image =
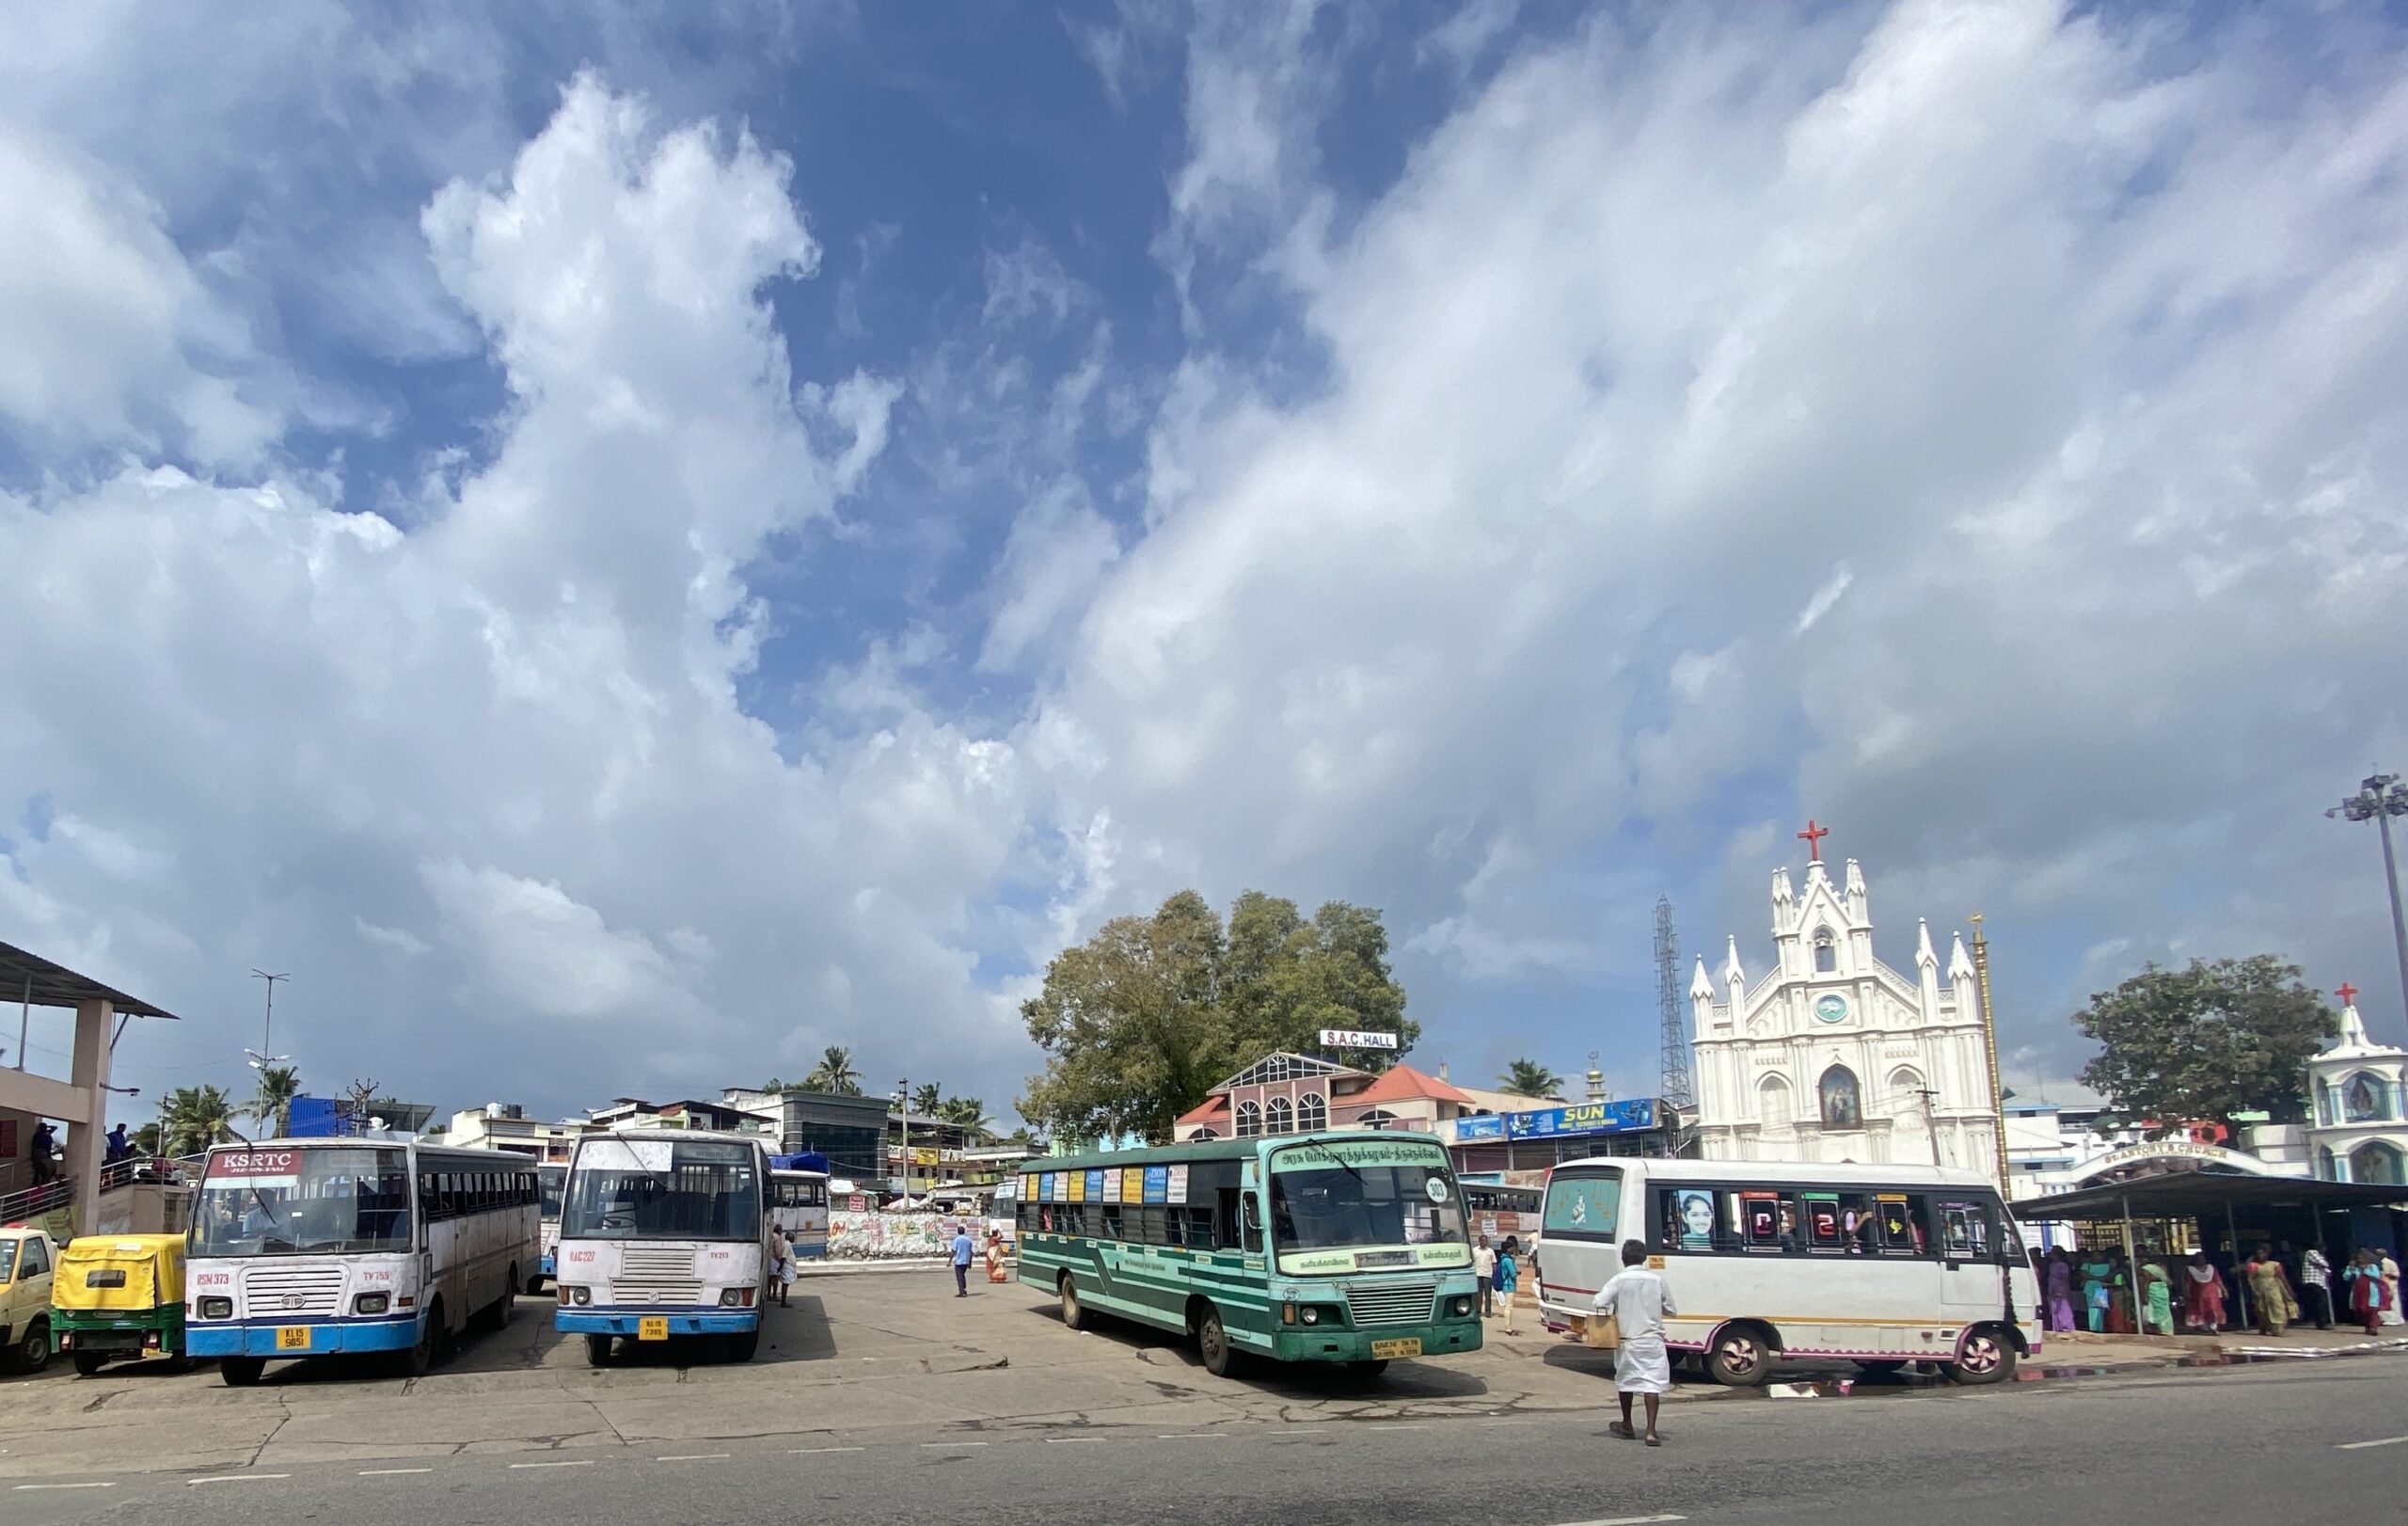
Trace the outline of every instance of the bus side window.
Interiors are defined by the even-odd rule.
[[[1740,1242],[1727,1228],[1721,1200],[1726,1195],[1719,1188],[1684,1185],[1659,1188],[1659,1249],[1705,1254],[1719,1248],[1735,1248]]]
[[[1845,1250],[1846,1243],[1842,1206],[1838,1195],[1830,1193],[1805,1193],[1802,1198],[1801,1206],[1805,1222],[1805,1245],[1810,1250],[1828,1253]]]
[[[1921,1257],[1927,1254],[1926,1218],[1928,1203],[1921,1194],[1883,1194],[1878,1196],[1877,1216],[1881,1253],[1893,1257]]]

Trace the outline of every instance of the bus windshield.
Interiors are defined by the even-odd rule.
[[[752,1150],[733,1142],[595,1139],[581,1145],[568,1184],[561,1232],[562,1239],[754,1240],[764,1232],[762,1189]]]
[[[194,1255],[230,1257],[338,1252],[407,1251],[412,1246],[409,1179],[404,1150],[358,1146],[354,1148],[219,1151],[211,1154],[195,1207],[191,1241]]]
[[[546,1219],[557,1219],[562,1216],[563,1192],[567,1169],[565,1166],[551,1165],[540,1167],[538,1171],[541,1204],[541,1216]]]
[[[1334,1146],[1314,1144],[1275,1151],[1270,1179],[1274,1242],[1282,1248],[1298,1250],[1466,1243],[1465,1228],[1456,1187],[1440,1157],[1425,1163],[1395,1163],[1393,1151],[1380,1152],[1349,1142]],[[1386,1164],[1375,1159],[1382,1152],[1390,1156]]]

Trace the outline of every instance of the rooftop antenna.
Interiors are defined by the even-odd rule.
[[[1672,908],[1668,897],[1660,897],[1656,908],[1655,949],[1661,1037],[1659,1094],[1665,1105],[1685,1109],[1695,1105],[1690,1072],[1689,1042],[1682,1009],[1683,998],[1678,976],[1679,949],[1672,921]]]

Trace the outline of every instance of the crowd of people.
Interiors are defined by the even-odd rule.
[[[2043,1318],[2050,1331],[2126,1334],[2211,1333],[2239,1327],[2244,1317],[2262,1334],[2273,1335],[2305,1321],[2327,1330],[2345,1319],[2371,1335],[2402,1323],[2400,1265],[2389,1253],[2368,1247],[2351,1251],[2337,1271],[2321,1248],[2296,1248],[2288,1242],[2262,1245],[2240,1262],[2228,1250],[2194,1252],[2187,1258],[2141,1258],[2132,1265],[2117,1248],[2031,1252],[2041,1287]],[[2135,1291],[2141,1328],[2134,1331]]]

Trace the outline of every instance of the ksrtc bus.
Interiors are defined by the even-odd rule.
[[[1926,1360],[1961,1384],[1999,1383],[2043,1342],[2037,1287],[2016,1226],[1992,1180],[1976,1172],[1927,1167],[1811,1165],[1614,1157],[1559,1164],[1548,1180],[1533,1275],[1545,1325],[1560,1330],[1588,1316],[1595,1291],[1619,1268],[1622,1243],[1639,1238],[1665,1277],[1680,1311],[1667,1319],[1669,1347],[1700,1356],[1713,1377],[1732,1387],[1761,1384],[1782,1358],[1846,1359],[1880,1371]]]
[[[784,1232],[798,1260],[825,1258],[829,1242],[830,1182],[829,1173],[788,1169],[773,1169],[770,1174],[770,1210],[773,1222]]]
[[[1256,1137],[1067,1158],[1022,1173],[1017,1199],[1020,1279],[1058,1297],[1064,1323],[1075,1329],[1100,1312],[1193,1337],[1210,1373],[1226,1376],[1243,1354],[1286,1361],[1340,1362],[1372,1375],[1392,1359],[1478,1350],[1482,1337],[1465,1209],[1442,1143],[1418,1134],[1354,1132]]]
[[[556,1258],[559,1231],[567,1168],[565,1163],[547,1163],[537,1168],[541,1213],[540,1274],[531,1280],[528,1290],[531,1294],[541,1292],[546,1281],[556,1280]]]
[[[1533,1242],[1541,1227],[1542,1188],[1465,1181],[1461,1185],[1474,1235],[1486,1235],[1494,1246],[1501,1246],[1508,1236],[1517,1237],[1525,1248]]]
[[[396,1353],[403,1372],[423,1374],[474,1317],[499,1328],[539,1256],[539,1191],[536,1168],[522,1156],[493,1151],[349,1138],[283,1139],[213,1148],[203,1167],[189,1234],[187,1353],[217,1360],[222,1380],[230,1387],[256,1383],[269,1359],[358,1353]]]
[[[650,1129],[586,1136],[578,1141],[569,1166],[558,1253],[556,1328],[586,1337],[588,1360],[596,1367],[609,1363],[615,1341],[711,1343],[729,1360],[749,1360],[757,1350],[768,1259],[768,1153],[757,1137],[671,1129]]]

